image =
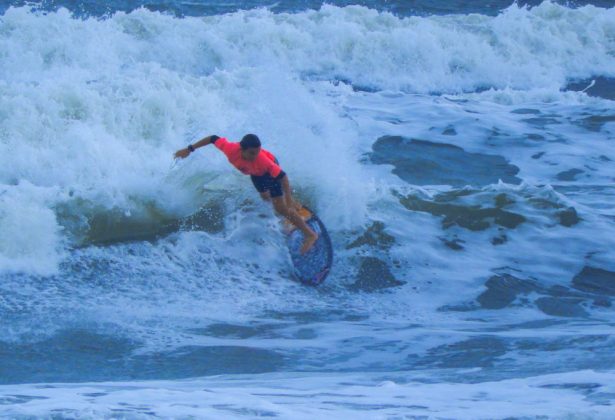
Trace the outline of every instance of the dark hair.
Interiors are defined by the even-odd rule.
[[[260,140],[257,135],[253,134],[248,134],[244,136],[240,142],[241,149],[245,150],[251,148],[256,148],[261,147],[261,143]]]

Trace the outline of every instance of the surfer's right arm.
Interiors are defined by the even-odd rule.
[[[178,150],[174,155],[175,158],[185,158],[188,156],[198,148],[203,147],[215,142],[220,137],[216,135],[210,135],[200,140],[193,144],[188,145],[186,148]]]

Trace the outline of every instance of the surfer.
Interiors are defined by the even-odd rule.
[[[295,226],[303,232],[304,236],[301,252],[304,254],[310,250],[318,238],[318,234],[310,228],[296,210],[298,205],[293,199],[287,174],[281,169],[274,155],[261,147],[260,139],[255,134],[247,134],[238,142],[230,142],[226,138],[215,135],[210,135],[187,147],[176,152],[175,158],[186,158],[198,148],[212,144],[224,153],[231,164],[244,174],[249,175],[256,189],[264,200],[271,201],[276,212],[287,219]]]

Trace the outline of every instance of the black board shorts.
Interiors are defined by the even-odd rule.
[[[283,196],[282,184],[280,179],[273,178],[268,174],[260,176],[251,176],[252,182],[259,193],[269,192],[272,198],[279,197]]]
[[[274,178],[267,173],[261,176],[257,176],[251,175],[252,182],[256,189],[260,193],[269,192],[271,198],[279,197],[283,196],[283,191],[281,183],[281,178]],[[279,166],[279,161],[275,157],[274,162]]]

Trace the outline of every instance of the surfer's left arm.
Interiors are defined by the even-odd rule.
[[[216,135],[210,135],[183,149],[178,150],[174,155],[175,158],[185,158],[188,156],[198,148],[203,147],[216,142],[220,137]]]

